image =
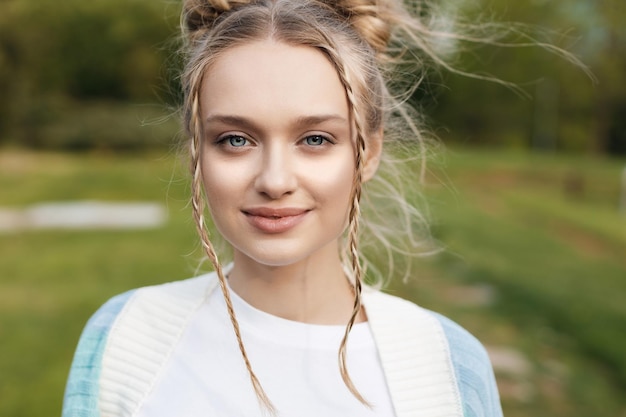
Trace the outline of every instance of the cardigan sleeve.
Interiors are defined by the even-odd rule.
[[[99,379],[103,354],[106,345],[109,332],[120,312],[134,291],[130,291],[110,299],[91,317],[81,335],[70,370],[69,376],[66,386],[63,404],[63,417],[99,417],[100,413],[98,409]]]
[[[463,405],[463,413],[465,417],[502,417],[502,411],[496,382],[492,366],[484,346],[471,334],[453,321],[437,313],[433,313],[441,324],[448,342],[451,358]]]

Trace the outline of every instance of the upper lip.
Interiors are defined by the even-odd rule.
[[[304,213],[310,210],[307,209],[294,207],[283,207],[279,208],[263,207],[252,207],[241,210],[244,214],[254,216],[267,217],[269,218],[274,217],[278,218],[283,217],[296,216]]]

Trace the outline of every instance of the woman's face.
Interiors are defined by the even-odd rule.
[[[201,139],[201,159],[202,173],[210,210],[218,230],[233,247],[236,261],[246,260],[272,266],[290,265],[322,253],[337,253],[338,241],[347,223],[350,196],[355,170],[353,136],[345,91],[333,66],[322,53],[312,48],[291,46],[268,40],[235,47],[222,54],[205,74],[200,99],[204,135]]]

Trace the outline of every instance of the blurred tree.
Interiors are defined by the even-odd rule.
[[[508,32],[508,42],[528,42],[527,34],[532,34],[537,42],[548,42],[572,51],[591,67],[600,82],[594,87],[582,70],[540,47],[499,48],[495,46],[479,45],[459,55],[459,67],[478,74],[493,73],[495,77],[515,83],[527,94],[527,99],[500,85],[451,74],[439,80],[436,75],[414,97],[432,116],[436,125],[448,128],[450,133],[440,135],[445,139],[477,144],[543,148],[554,150],[626,153],[626,54],[624,50],[626,41],[626,3],[622,0],[577,0],[510,2],[506,0],[463,1],[449,0],[450,12],[455,8],[471,22],[489,20],[523,22],[531,25],[520,31],[512,24],[499,27]],[[86,105],[99,102],[127,103],[178,102],[180,93],[175,75],[179,62],[175,53],[180,3],[145,0],[36,0],[11,0],[0,2],[0,132],[0,143],[11,140],[33,146],[68,143],[62,138],[49,138],[50,132],[68,131],[56,125],[72,119],[70,112],[92,120],[103,120],[108,117],[90,117],[86,109],[113,109],[110,105]],[[462,51],[470,45],[460,42],[441,46]],[[535,26],[550,29],[555,32],[528,29]],[[436,104],[428,96],[433,90]],[[81,138],[86,146],[90,138]]]
[[[499,48],[495,46],[481,45],[461,57],[460,66],[482,74],[488,67],[497,78],[514,82],[524,90],[529,97],[523,99],[500,86],[454,75],[447,77],[443,83],[447,87],[437,96],[438,104],[433,111],[435,122],[449,128],[451,133],[445,136],[450,139],[467,143],[533,147],[560,150],[626,153],[625,125],[626,91],[626,32],[626,4],[621,0],[594,0],[509,2],[504,0],[481,1],[459,3],[471,21],[473,16],[484,16],[486,9],[497,16],[494,20],[526,23],[532,26],[521,27],[522,34],[515,23],[508,26],[508,42],[525,42],[529,40],[524,34],[531,35],[536,43],[545,42],[561,47],[577,55],[593,72],[599,81],[596,85],[577,67],[540,47]]]
[[[590,40],[584,55],[589,57],[591,66],[598,74],[600,81],[595,97],[595,115],[596,141],[594,149],[599,152],[621,152],[626,155],[626,134],[625,130],[626,108],[626,83],[624,79],[626,75],[626,3],[621,0],[598,0],[590,2],[590,7],[594,8],[597,18],[593,20],[581,15],[581,21],[585,23]]]
[[[0,90],[4,99],[0,106],[0,142],[13,139],[30,146],[42,146],[49,139],[43,136],[46,126],[60,119],[59,112],[71,111],[72,107],[84,107],[83,101],[102,101],[152,103],[172,97],[166,90],[172,81],[168,79],[165,66],[170,56],[174,55],[176,47],[173,35],[177,32],[178,12],[166,3],[146,0],[66,0],[59,2],[48,0],[14,0],[0,3]]]
[[[154,100],[153,87],[162,82],[160,78],[161,67],[169,54],[173,53],[172,49],[166,47],[166,41],[176,31],[176,25],[164,18],[164,3],[150,1],[96,0],[88,2],[73,0],[66,0],[60,5],[49,0],[41,0],[30,9],[31,16],[29,20],[46,40],[46,53],[32,57],[31,64],[38,69],[35,83],[39,89],[52,89],[67,93],[73,97],[83,99],[101,98],[133,100]],[[49,8],[55,8],[51,18],[45,10]]]

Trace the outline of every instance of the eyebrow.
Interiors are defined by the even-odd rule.
[[[303,127],[317,125],[326,122],[330,121],[343,122],[347,122],[346,118],[336,114],[326,114],[324,115],[316,115],[306,116],[300,117],[296,119],[295,124],[300,127]]]
[[[245,117],[234,115],[216,114],[208,116],[205,120],[207,124],[218,122],[225,124],[241,126],[245,128],[253,129],[256,128],[256,123],[253,121]],[[296,126],[301,128],[320,124],[328,121],[339,122],[347,122],[346,118],[337,114],[322,114],[316,115],[302,116],[297,118],[294,123]]]
[[[250,129],[255,127],[255,124],[250,120],[243,117],[232,115],[223,115],[217,114],[208,116],[205,120],[207,124],[209,124],[217,122],[229,125],[233,125],[242,126]]]

